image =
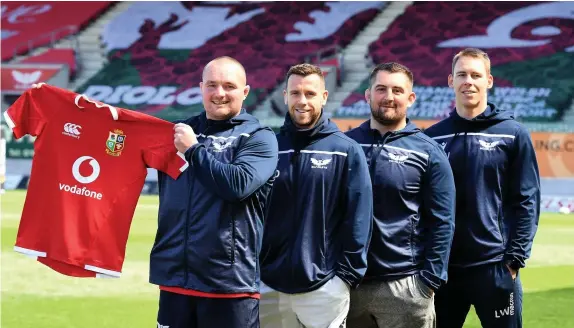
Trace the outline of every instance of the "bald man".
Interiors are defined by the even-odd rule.
[[[157,235],[151,253],[150,282],[159,285],[160,292],[157,327],[182,328],[212,328],[219,327],[234,328],[259,327],[259,295],[260,273],[258,257],[262,240],[262,223],[278,160],[278,146],[273,130],[261,126],[256,118],[241,108],[249,92],[244,67],[231,57],[220,57],[208,63],[204,69],[200,86],[205,112],[176,124],[174,128],[174,145],[184,155],[190,167],[176,180],[158,171],[160,199]]]

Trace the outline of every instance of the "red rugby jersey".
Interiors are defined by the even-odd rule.
[[[84,277],[119,277],[124,262],[127,239],[132,219],[149,167],[163,171],[175,179],[189,166],[182,153],[178,153],[173,143],[173,124],[145,114],[100,103],[67,90],[44,84],[40,88],[29,89],[3,114],[17,139],[27,134],[36,136],[30,180],[14,250],[36,258],[44,264],[65,275]]]

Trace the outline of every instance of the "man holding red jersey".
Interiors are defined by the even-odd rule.
[[[209,62],[205,67],[200,85],[205,112],[175,125],[174,143],[190,164],[189,169],[176,180],[160,172],[158,176],[160,196],[158,231],[151,254],[150,282],[160,286],[159,308],[157,321],[158,327],[180,328],[201,327],[251,328],[259,326],[259,256],[262,237],[262,223],[278,160],[278,145],[273,131],[260,125],[257,119],[241,108],[249,92],[244,67],[231,57],[220,57]]]

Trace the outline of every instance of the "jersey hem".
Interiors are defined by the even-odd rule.
[[[121,276],[121,272],[114,271],[105,269],[90,265],[83,265],[75,263],[72,263],[72,261],[64,261],[47,256],[47,252],[44,252],[18,246],[14,246],[14,251],[20,253],[33,259],[38,260],[38,258],[45,258],[50,261],[44,264],[56,271],[66,275],[68,275],[49,265],[49,262],[52,261],[60,262],[64,264],[86,270],[94,273],[97,278],[118,278]]]

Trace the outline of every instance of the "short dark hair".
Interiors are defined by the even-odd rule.
[[[482,50],[475,48],[467,48],[459,52],[453,57],[452,66],[452,72],[454,73],[455,66],[458,61],[460,57],[470,57],[478,59],[482,59],[484,61],[487,73],[490,74],[491,64],[490,59],[487,53]]]
[[[369,89],[373,84],[379,71],[383,71],[391,73],[402,73],[406,75],[413,86],[414,82],[414,77],[412,71],[404,65],[394,62],[383,63],[379,64],[373,68],[370,74],[369,79]]]
[[[291,66],[286,75],[286,77],[285,81],[287,82],[290,76],[293,75],[298,75],[304,77],[311,75],[316,74],[320,77],[323,82],[324,80],[324,76],[322,70],[317,66],[311,64],[305,63],[301,64],[299,64],[292,66]]]

